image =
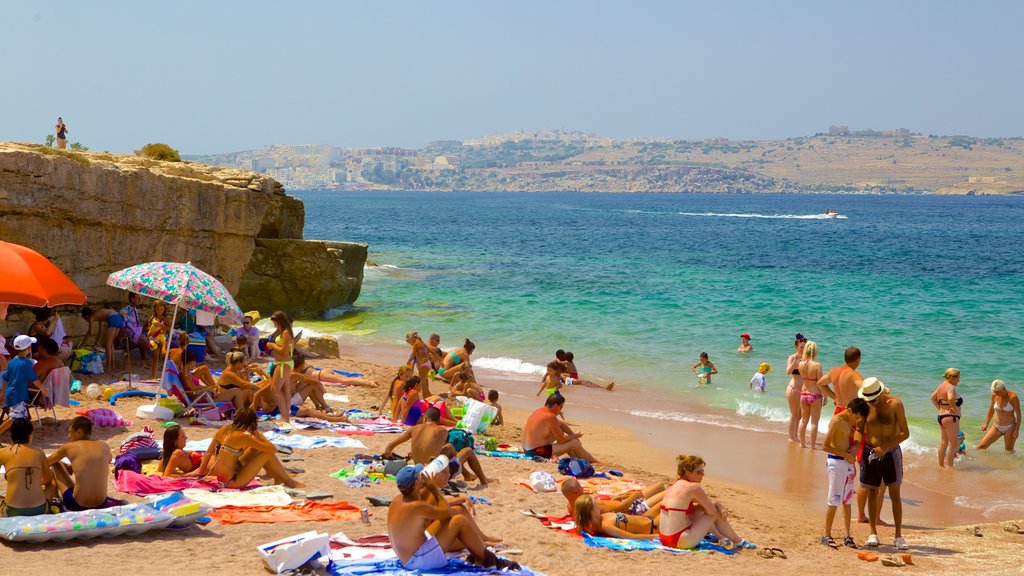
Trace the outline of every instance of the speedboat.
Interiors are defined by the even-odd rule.
[[[833,219],[837,218],[839,214],[838,211],[832,210],[826,210],[824,214],[824,217],[828,219]]]

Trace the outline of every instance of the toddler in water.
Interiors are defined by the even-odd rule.
[[[763,394],[765,393],[766,381],[765,375],[772,370],[770,366],[767,362],[762,362],[750,381],[750,391],[755,389],[759,392]]]
[[[701,352],[699,361],[690,368],[698,376],[698,386],[704,386],[711,383],[711,375],[718,373],[717,369],[713,363],[709,360],[709,355],[705,352]]]

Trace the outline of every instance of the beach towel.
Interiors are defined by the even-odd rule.
[[[592,536],[584,532],[582,536],[585,543],[590,547],[624,551],[640,550],[649,551],[662,551],[672,553],[689,553],[694,551],[709,552],[716,552],[728,555],[733,555],[737,552],[705,540],[700,541],[697,546],[692,549],[682,549],[672,548],[662,545],[658,539],[644,540],[626,539]]]
[[[510,450],[485,450],[478,448],[474,450],[477,455],[493,457],[527,460],[531,460],[543,462],[549,461],[549,459],[537,458],[533,458],[525,455],[522,451]]]
[[[331,560],[372,559],[392,559],[397,557],[391,545],[389,536],[385,534],[372,535],[353,540],[349,538],[341,531],[330,536]]]
[[[380,560],[376,559],[350,560],[334,560],[332,555],[332,562],[327,568],[328,572],[336,576],[359,576],[371,574],[387,576],[407,576],[430,575],[463,576],[478,576],[486,574],[504,574],[528,576],[545,576],[524,566],[519,570],[498,571],[480,567],[458,558],[449,558],[448,566],[439,570],[421,571],[413,571],[403,568],[397,559]]]
[[[371,421],[364,421],[348,423],[341,423],[329,422],[317,419],[293,419],[291,422],[292,427],[297,430],[311,429],[318,430],[328,430],[345,435],[365,435],[369,436],[378,433],[400,433],[404,432],[403,428],[392,423],[386,420],[384,424]]]
[[[215,478],[209,477],[205,479],[200,479],[192,477],[184,478],[169,478],[157,475],[146,476],[131,470],[121,470],[117,477],[111,479],[117,491],[137,495],[145,495],[186,490],[190,488],[204,490],[221,490],[221,485]],[[256,477],[247,485],[251,487],[260,486],[261,482]]]
[[[353,377],[351,378],[363,377],[364,375],[363,373],[347,372],[339,370],[333,370],[334,373],[345,377]]]
[[[329,393],[324,393],[324,400],[337,402],[344,403],[349,403],[350,401],[348,395],[340,395]]]
[[[76,411],[76,414],[84,416],[95,426],[100,427],[112,427],[131,426],[132,422],[124,418],[112,409],[106,408],[97,408],[93,409]]]
[[[208,515],[222,524],[296,522],[321,521],[352,521],[360,518],[360,509],[344,501],[340,502],[328,503],[308,501],[302,504],[295,504],[284,506],[246,506],[242,507],[230,505],[219,507]]]
[[[153,428],[147,425],[142,432],[135,433],[131,435],[123,441],[119,449],[119,453],[123,454],[137,450],[160,449],[160,446],[154,438],[154,432]]]
[[[264,434],[268,440],[276,445],[293,448],[310,449],[328,447],[347,449],[351,448],[364,449],[368,448],[361,442],[351,438],[339,437],[286,435],[273,431]]]
[[[228,506],[287,506],[297,502],[296,498],[289,494],[284,486],[278,485],[262,486],[243,491],[233,490],[227,490],[216,492],[210,492],[206,490],[192,488],[183,490],[182,494],[192,500],[217,508]]]
[[[212,438],[204,438],[206,439],[191,440],[187,441],[184,450],[187,451],[199,452],[203,452],[207,451],[212,440]]]

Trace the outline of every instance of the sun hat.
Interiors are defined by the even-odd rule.
[[[874,400],[884,392],[889,392],[882,381],[875,377],[869,377],[864,379],[858,394],[860,398],[870,402]]]
[[[13,346],[15,350],[22,351],[28,348],[33,344],[37,343],[37,339],[26,335],[18,335],[14,340]]]
[[[752,339],[751,338],[749,334],[750,333],[744,333],[740,335],[740,338],[744,338],[748,340]]]
[[[997,379],[992,382],[991,387],[991,391],[994,393],[1004,391],[1006,388],[1005,382],[1001,379]]]
[[[420,464],[404,466],[396,475],[396,484],[399,490],[407,490],[413,486],[419,474],[423,471],[424,465]]]
[[[762,362],[759,367],[758,371],[763,374],[771,371],[772,370],[768,362]]]

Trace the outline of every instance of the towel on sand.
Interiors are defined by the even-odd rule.
[[[358,559],[392,559],[397,557],[391,545],[389,536],[385,534],[372,535],[353,540],[342,532],[338,532],[330,537],[331,561]]]
[[[266,438],[275,445],[284,446],[293,448],[308,449],[330,447],[347,449],[349,448],[366,449],[367,447],[361,442],[352,438],[342,437],[287,435],[272,431],[265,434]]]
[[[663,551],[673,553],[689,553],[693,551],[712,552],[717,552],[728,555],[735,555],[735,551],[707,541],[702,541],[692,549],[682,549],[670,548],[661,544],[658,539],[642,540],[626,539],[592,536],[584,532],[582,538],[586,544],[591,547],[623,551],[639,550],[652,551]]]
[[[182,494],[192,500],[217,508],[225,506],[286,506],[296,502],[295,498],[287,492],[284,486],[279,485],[263,486],[244,491],[230,490],[215,492],[197,489],[183,489]]]
[[[332,550],[332,562],[327,568],[328,572],[336,576],[358,576],[371,574],[389,576],[443,575],[450,576],[477,576],[494,573],[528,576],[544,576],[543,574],[524,567],[516,571],[509,570],[500,572],[490,569],[485,569],[460,559],[450,557],[447,567],[438,570],[422,571],[413,571],[403,568],[397,559],[367,559],[355,560],[335,559]]]
[[[178,491],[187,489],[212,490],[221,490],[221,484],[214,478],[210,477],[203,479],[193,477],[183,478],[169,478],[157,475],[146,476],[130,470],[121,470],[117,477],[112,480],[116,490],[129,494],[144,495]],[[252,487],[261,485],[260,481],[254,478],[248,486]]]
[[[308,501],[302,504],[294,504],[286,506],[221,506],[208,515],[223,524],[256,523],[298,522],[317,521],[352,521],[360,517],[359,509],[344,501],[340,502],[328,503]]]

